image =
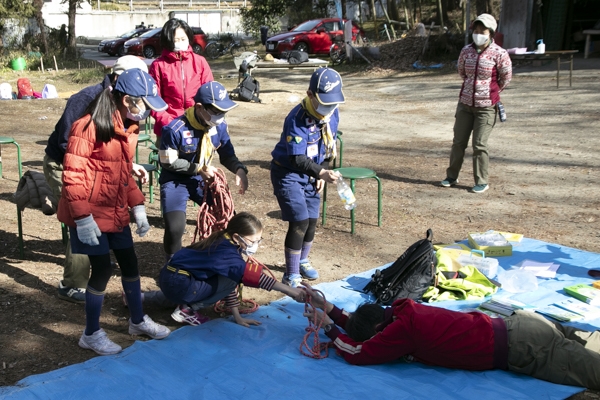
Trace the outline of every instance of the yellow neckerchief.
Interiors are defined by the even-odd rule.
[[[227,233],[224,233],[223,237],[227,240],[232,244],[238,247],[238,250],[241,254],[241,248],[240,244],[236,243],[233,239],[232,236]]]
[[[318,120],[324,125],[321,128],[321,137],[326,148],[325,159],[336,159],[336,150],[335,141],[332,134],[331,129],[329,122],[332,114],[326,115],[328,116],[323,116],[317,112],[313,106],[312,102],[308,96],[303,99],[301,104],[305,111]]]
[[[198,149],[199,158],[198,163],[202,166],[209,166],[213,156],[214,150],[214,146],[212,142],[208,133],[209,128],[202,125],[197,119],[195,115],[194,107],[191,107],[185,110],[185,116],[193,129],[203,132],[201,143]]]

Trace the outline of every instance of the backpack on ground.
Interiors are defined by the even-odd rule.
[[[241,101],[245,101],[249,102],[253,101],[258,102],[262,102],[259,98],[260,88],[259,82],[250,75],[246,75],[237,87],[232,91],[232,95],[236,96],[237,99]]]
[[[427,229],[426,238],[418,241],[412,245],[390,266],[382,270],[377,270],[363,290],[365,292],[370,292],[374,294],[379,304],[390,305],[397,299],[408,298],[414,300],[420,300],[423,294],[430,286],[435,285],[436,275],[435,259],[432,242],[433,234],[431,229]]]
[[[51,99],[58,98],[58,95],[57,90],[55,86],[51,84],[45,84],[45,85],[42,91],[42,96],[40,96],[44,99]]]
[[[20,99],[32,99],[34,98],[33,91],[30,81],[28,78],[19,78],[17,81],[17,98]]]
[[[6,82],[3,82],[5,83],[0,84],[0,100],[12,100],[12,88],[10,84]]]
[[[296,50],[292,50],[287,53],[287,60],[289,64],[293,65],[297,65],[308,61],[309,59],[308,53],[302,51]]]

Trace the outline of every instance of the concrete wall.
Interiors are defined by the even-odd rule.
[[[518,47],[519,48],[527,47],[529,27],[531,23],[531,17],[533,4],[533,0],[503,0],[500,18],[500,25],[498,30],[504,35],[503,47],[507,49]]]
[[[168,19],[171,13],[187,22],[192,26],[200,26],[206,33],[213,34],[224,32],[238,33],[240,25],[239,9],[226,9],[195,11],[156,10],[150,10],[126,12],[104,11],[94,10],[89,3],[84,3],[82,8],[77,10],[75,32],[77,37],[82,36],[93,38],[106,38],[115,37],[128,31],[143,22],[147,25],[153,25],[160,28]],[[46,26],[59,29],[62,24],[68,25],[67,4],[61,4],[60,0],[45,3],[42,10]],[[91,0],[94,7],[95,2]]]

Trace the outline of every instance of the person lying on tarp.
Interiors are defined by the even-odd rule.
[[[516,311],[512,316],[504,318],[493,318],[481,312],[464,313],[418,303],[408,299],[398,299],[389,307],[366,303],[359,306],[354,313],[349,313],[330,303],[325,303],[322,296],[304,280],[302,283],[314,306],[322,309],[305,313],[317,326],[320,321],[326,335],[331,339],[338,354],[351,364],[358,365],[382,364],[400,359],[436,366],[476,371],[500,369],[528,375],[554,383],[600,389],[600,331],[589,332],[550,321],[538,314],[526,311]]]

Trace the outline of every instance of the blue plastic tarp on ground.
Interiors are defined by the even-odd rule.
[[[303,356],[299,349],[307,324],[306,318],[302,316],[304,306],[286,298],[259,309],[252,317],[262,322],[262,326],[244,328],[227,319],[218,319],[197,327],[182,327],[165,339],[137,342],[118,355],[96,357],[85,362],[43,374],[31,376],[20,381],[17,386],[0,388],[0,397],[4,399],[104,399],[108,398],[151,399],[280,399],[285,398],[308,399],[337,398],[450,399],[564,399],[584,389],[559,385],[503,371],[472,372],[425,366],[419,363],[400,362],[375,366],[352,366],[331,351],[327,359],[317,360]],[[570,283],[591,283],[586,270],[600,264],[600,255],[530,239],[525,239],[514,246],[512,257],[498,257],[501,266],[506,269],[524,259],[560,263],[556,279],[539,279],[539,289],[531,293],[511,296],[535,305],[545,305],[566,298],[562,288]],[[373,271],[368,271],[340,281],[316,285],[334,303],[349,310],[372,298],[359,291],[368,281]],[[438,302],[432,305],[459,310],[476,307],[480,302]],[[591,331],[600,328],[600,319],[571,324]],[[497,295],[510,295],[500,290]]]

